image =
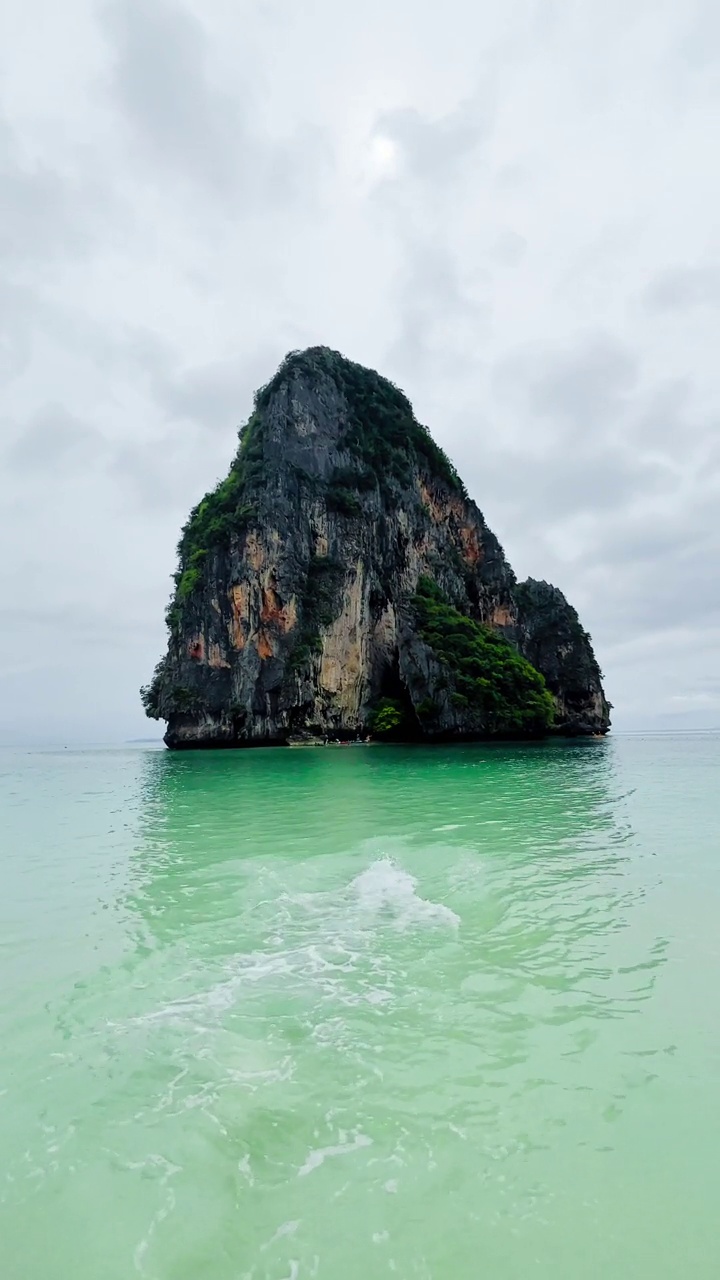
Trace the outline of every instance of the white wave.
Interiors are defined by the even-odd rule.
[[[236,1005],[239,987],[244,983],[257,983],[269,977],[284,977],[291,972],[288,956],[258,953],[252,953],[246,956],[234,958],[233,967],[236,971],[231,976],[196,994],[172,1000],[158,1009],[138,1016],[132,1020],[135,1024],[182,1021],[184,1023],[196,1016],[202,1018],[208,1015],[219,1016]]]
[[[283,985],[288,990],[312,989],[344,1005],[366,1004],[380,1006],[393,1000],[387,950],[377,946],[376,929],[388,926],[400,932],[424,928],[459,928],[460,917],[445,904],[420,896],[415,877],[387,854],[376,858],[343,888],[312,893],[282,894],[284,936],[267,938],[269,948],[229,957],[220,980],[198,991],[171,999],[156,1009],[130,1018],[130,1025],[177,1025],[200,1032],[210,1024],[219,1023],[258,987]],[[257,1052],[250,1054],[258,1079],[277,1069],[275,1063],[257,1062]],[[243,1061],[246,1078],[250,1078],[248,1063]]]
[[[372,1140],[366,1135],[358,1132],[351,1142],[344,1141],[339,1144],[316,1149],[310,1151],[304,1163],[298,1172],[298,1177],[306,1176],[318,1167],[322,1165],[327,1158],[346,1154],[352,1151],[372,1145]]]
[[[295,1235],[300,1225],[300,1220],[289,1220],[280,1225],[271,1238],[259,1247],[263,1252],[270,1248],[283,1238]]]
[[[373,915],[385,915],[391,918],[398,929],[404,929],[418,925],[449,925],[456,929],[461,921],[456,913],[443,904],[422,898],[417,892],[417,880],[389,857],[383,857],[375,861],[353,880],[350,887],[363,911]]]

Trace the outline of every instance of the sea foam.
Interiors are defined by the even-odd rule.
[[[417,891],[417,880],[388,856],[384,856],[374,861],[352,881],[350,888],[361,910],[369,915],[386,917],[399,929],[404,930],[415,926],[432,925],[458,927],[460,922],[459,916],[446,905],[421,897]]]

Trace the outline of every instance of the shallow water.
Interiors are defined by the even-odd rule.
[[[0,1276],[9,1280],[375,1280],[652,1279],[715,1278],[720,1271],[717,1212],[720,1189],[720,959],[719,734],[512,747],[306,749],[176,755],[153,749],[5,752],[0,757],[0,796],[6,829],[0,863]]]

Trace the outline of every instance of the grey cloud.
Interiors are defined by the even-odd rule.
[[[643,296],[644,305],[651,311],[670,312],[696,307],[720,307],[720,266],[713,264],[702,266],[679,266],[668,269],[657,275],[647,287]]]
[[[641,518],[630,504],[585,561],[585,572],[601,581],[615,567],[616,573],[606,621],[614,617],[626,631],[672,628],[679,625],[696,626],[715,621],[720,624],[720,577],[714,570],[720,560],[720,530],[716,526],[717,486],[720,475],[710,475],[704,493],[699,493],[690,508],[676,501]]]
[[[375,205],[397,236],[399,265],[396,277],[398,332],[387,353],[388,363],[405,378],[427,379],[431,374],[448,377],[465,370],[487,333],[489,311],[485,297],[488,281],[484,272],[468,268],[448,235],[453,203],[459,201],[493,128],[494,116],[490,93],[478,93],[455,110],[435,118],[414,108],[403,108],[378,115],[373,130],[375,137],[390,139],[397,147],[399,161],[396,172],[380,181],[374,192]],[[522,237],[504,241],[505,252],[517,253]]]
[[[566,12],[561,0],[538,0],[531,14],[530,20],[532,37],[541,39],[558,32],[562,18]]]
[[[223,360],[171,374],[166,371],[154,378],[154,392],[157,400],[168,415],[190,420],[210,429],[224,434],[230,447],[234,428],[238,428],[247,418],[252,410],[253,394],[269,378],[285,353],[278,347],[257,349],[249,357]]]
[[[145,376],[148,389],[166,424],[156,435],[125,441],[115,448],[110,463],[110,471],[123,485],[132,502],[147,512],[177,511],[178,523],[185,519],[188,509],[226,472],[237,444],[236,433],[252,412],[254,392],[265,382],[280,362],[284,351],[260,347],[245,356],[179,370],[176,354],[150,334],[138,331],[129,334],[117,353]]]
[[[707,567],[720,559],[720,537],[689,520],[687,527],[679,532],[676,544],[661,555],[648,554],[647,541],[636,550],[629,539],[624,543],[620,565],[613,561],[609,549],[601,551],[602,564],[596,569],[590,562],[584,567],[589,581],[609,587],[603,602],[605,616],[603,626],[617,636],[671,630],[681,624],[694,629],[709,625],[720,625],[720,581]]]
[[[98,620],[98,627],[91,626],[86,632],[64,631],[62,618],[50,618],[14,628],[3,621],[4,631],[0,675],[0,743],[70,741],[99,742],[117,741],[143,734],[151,736],[155,728],[136,712],[137,690],[152,671],[162,637],[162,626],[156,635],[140,634],[120,626],[116,632]]]
[[[667,731],[692,730],[720,728],[720,692],[714,675],[720,632],[716,627],[680,620],[675,627],[643,634],[616,642],[607,639],[604,645],[607,661],[612,670],[617,706],[615,717],[618,727]]]
[[[674,449],[682,440],[685,449],[696,436],[705,434],[707,426],[692,410],[692,382],[687,376],[666,379],[648,393],[645,403],[638,414],[634,427],[634,436],[638,443],[660,451]]]
[[[120,646],[134,638],[142,640],[147,637],[149,629],[146,620],[140,617],[130,617],[122,611],[112,618],[102,611],[89,606],[79,612],[74,604],[65,604],[54,608],[46,606],[41,598],[32,606],[7,608],[0,605],[0,624],[5,638],[14,631],[21,635],[33,630],[39,636],[62,635],[66,641],[87,641],[105,646]],[[20,652],[17,659],[21,664],[28,659]]]
[[[720,16],[715,0],[697,0],[694,4],[687,6],[687,14],[685,24],[676,48],[681,53],[681,69],[696,72],[714,68],[720,59]],[[677,64],[671,66],[671,72],[677,73]]]
[[[73,252],[82,245],[83,236],[71,215],[71,205],[65,185],[59,175],[42,164],[23,164],[19,158],[16,140],[7,123],[0,121],[0,239],[9,260],[39,255],[46,257],[62,252]]]
[[[416,179],[424,183],[435,183],[462,174],[464,166],[486,141],[490,131],[492,116],[489,106],[482,107],[476,102],[467,102],[453,112],[437,119],[431,119],[414,108],[404,108],[384,113],[376,119],[375,134],[392,140],[398,147],[403,161],[402,176]]]
[[[36,269],[26,271],[27,282],[9,278],[0,268],[0,383],[8,384],[21,377],[33,360],[40,345],[51,347],[57,352],[66,352],[70,359],[90,359],[92,370],[102,369],[107,379],[124,378],[134,387],[139,380],[162,369],[171,369],[177,362],[177,354],[168,343],[136,325],[114,322],[111,309],[99,324],[83,305],[77,305],[73,297],[41,288]]]
[[[638,494],[662,493],[672,488],[672,479],[652,458],[645,458],[618,445],[580,440],[561,456],[555,456],[549,466],[529,450],[521,454],[511,454],[484,447],[481,460],[476,468],[466,469],[469,475],[475,471],[478,495],[507,487],[506,507],[513,509],[515,520],[527,519],[530,508],[533,520],[543,523],[558,523],[578,514],[611,516],[631,503]]]
[[[239,425],[241,416],[247,413],[248,406],[251,402],[252,389],[243,371],[234,362],[224,361],[188,371],[174,382],[168,382],[160,390],[160,396],[170,413],[202,422],[212,428],[230,433],[231,424]]]
[[[234,159],[247,143],[245,125],[236,102],[212,86],[207,67],[207,39],[201,23],[183,8],[156,0],[115,0],[106,10],[106,27],[113,39],[114,63],[111,86],[133,129],[137,141],[164,167],[177,166],[192,172],[216,189],[225,190],[234,178]]]
[[[101,459],[106,454],[106,444],[99,432],[67,411],[63,406],[49,404],[37,411],[20,429],[19,433],[5,454],[5,462],[18,471],[53,474],[70,469],[86,469]]]
[[[497,237],[493,250],[493,257],[501,264],[507,266],[516,266],[527,251],[528,243],[526,238],[510,228],[504,228]]]
[[[32,347],[30,327],[28,323],[28,313],[32,308],[32,300],[29,290],[17,286],[0,273],[0,385],[8,384],[21,373],[29,361]]]
[[[44,167],[29,170],[20,166],[7,164],[0,172],[0,238],[16,260],[31,257],[53,257],[60,253],[73,253],[87,247],[86,236],[71,215],[71,201],[66,187],[59,175]],[[4,148],[0,137],[0,148]]]
[[[497,364],[493,374],[495,389],[501,396],[523,403],[533,413],[551,417],[566,428],[589,428],[616,417],[625,409],[628,396],[638,384],[639,370],[637,358],[624,344],[611,335],[601,333],[584,335],[565,351],[550,351],[537,346],[511,353]]]
[[[174,511],[179,522],[185,519],[189,509],[228,467],[228,451],[210,450],[197,432],[190,433],[174,430],[145,442],[133,441],[119,446],[113,454],[109,469],[114,480],[118,483],[126,502],[148,514],[165,510]],[[203,488],[203,476],[207,477]]]
[[[118,217],[119,208],[101,164],[95,158],[91,161],[81,152],[72,169],[67,171],[33,155],[33,148],[24,147],[22,135],[0,119],[0,239],[9,268],[36,263],[40,260],[62,260],[90,253],[97,245],[104,222]]]
[[[129,126],[135,143],[154,171],[173,172],[182,179],[205,188],[213,197],[235,202],[241,197],[246,210],[303,199],[312,193],[330,157],[324,133],[310,127],[294,129],[291,138],[277,141],[257,134],[252,125],[250,104],[244,94],[226,92],[214,82],[210,61],[211,46],[202,23],[190,10],[161,0],[114,0],[104,9],[105,27],[111,42],[113,65],[110,81],[111,92]]]
[[[720,560],[720,532],[716,523],[718,476],[709,476],[705,492],[688,505],[679,485],[653,497],[650,485],[639,469],[614,491],[614,501],[604,510],[591,478],[586,489],[564,507],[546,502],[546,487],[540,469],[533,484],[530,468],[519,469],[515,506],[506,508],[512,533],[510,551],[515,567],[523,574],[540,547],[545,576],[553,576],[577,606],[603,652],[622,642],[647,643],[681,627],[694,633],[720,627],[720,579],[713,569]],[[583,542],[579,555],[553,563],[549,548],[560,541],[571,549],[575,535],[574,516],[582,521]],[[559,486],[573,478],[561,462]],[[689,667],[694,669],[693,646],[689,642],[686,651]],[[707,670],[701,670],[697,677],[706,680]]]
[[[388,364],[399,369],[404,376],[423,378],[431,369],[449,374],[465,367],[468,356],[478,347],[488,323],[488,306],[470,294],[461,266],[443,244],[421,241],[411,246],[406,244],[406,262],[400,277],[398,293],[399,332],[388,353]]]

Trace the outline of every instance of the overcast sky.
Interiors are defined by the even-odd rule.
[[[367,0],[356,6],[329,0],[5,0],[0,10],[0,521],[0,739],[125,739],[153,732],[136,694],[165,647],[164,620],[177,536],[190,507],[226,470],[253,394],[288,349],[323,342],[395,379],[456,463],[519,575],[547,578],[565,591],[593,636],[618,728],[720,725],[720,360],[717,353],[720,312],[720,4],[708,0]]]

